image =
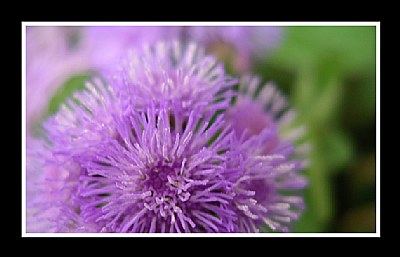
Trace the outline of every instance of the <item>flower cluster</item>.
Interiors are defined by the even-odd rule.
[[[238,78],[229,75],[220,59],[207,50],[207,46],[194,36],[182,40],[183,35],[200,34],[200,28],[170,28],[166,30],[150,27],[147,34],[139,30],[128,32],[127,28],[120,28],[117,33],[123,34],[122,38],[128,38],[126,34],[133,33],[128,41],[116,36],[107,44],[107,37],[97,39],[107,45],[104,49],[113,48],[112,56],[97,63],[102,76],[86,82],[84,90],[76,92],[62,104],[58,112],[43,122],[44,137],[29,140],[27,162],[27,232],[186,233],[236,233],[274,231],[289,232],[294,221],[298,220],[304,208],[302,192],[307,183],[300,173],[306,164],[303,145],[298,146],[305,129],[293,127],[294,111],[288,108],[287,100],[272,83],[263,85],[257,76],[242,76]],[[82,46],[95,41],[97,34],[110,33],[103,28],[92,28]]]

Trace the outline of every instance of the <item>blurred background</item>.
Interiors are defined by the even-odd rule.
[[[375,168],[376,136],[375,130],[376,98],[376,32],[375,27],[361,26],[357,27],[339,26],[295,26],[281,28],[280,43],[265,56],[258,56],[253,68],[253,73],[260,75],[264,81],[275,81],[277,85],[288,97],[291,105],[298,111],[299,123],[306,124],[308,133],[307,138],[313,146],[310,156],[310,165],[305,172],[311,183],[305,192],[306,211],[294,227],[294,232],[375,232],[375,180],[376,172]],[[28,99],[27,112],[32,111],[32,120],[28,120],[28,131],[34,136],[40,136],[40,124],[47,117],[57,111],[61,103],[76,90],[83,88],[84,82],[94,74],[89,65],[85,64],[88,58],[78,48],[80,28],[68,29],[69,46],[57,48],[66,42],[53,43],[63,37],[50,33],[31,33],[38,43],[27,50],[28,61],[27,89]],[[60,75],[47,82],[49,86],[45,87],[34,86],[35,82],[41,85],[49,73],[67,71]],[[47,56],[39,51],[46,48],[52,48],[55,53]],[[75,57],[69,57],[71,51],[75,51]],[[31,59],[37,59],[35,65],[30,63]],[[37,52],[35,56],[30,57],[30,52]],[[48,66],[50,58],[54,65]],[[68,57],[63,53],[68,50]],[[43,101],[45,93],[48,97]],[[34,112],[36,108],[43,109]]]
[[[375,27],[296,27],[286,28],[280,45],[265,62],[260,63],[256,68],[257,72],[263,75],[266,80],[273,80],[287,93],[293,106],[297,109],[302,123],[306,124],[309,132],[308,136],[313,146],[309,168],[305,171],[309,178],[311,186],[305,191],[307,210],[295,227],[294,232],[375,232],[375,187],[376,119],[376,31]]]

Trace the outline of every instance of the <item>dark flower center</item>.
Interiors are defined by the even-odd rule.
[[[172,166],[156,165],[158,166],[156,166],[152,168],[146,173],[148,177],[145,181],[145,187],[146,185],[149,189],[153,189],[155,191],[156,195],[162,195],[166,193],[171,191],[171,181],[172,183],[174,177],[176,177],[176,170],[177,169]]]
[[[169,163],[164,161],[163,162],[148,168],[145,173],[145,179],[138,185],[142,188],[143,192],[148,192],[146,197],[143,200],[143,207],[160,214],[162,217],[166,217],[176,212],[180,212],[181,208],[190,197],[190,193],[188,191],[191,186],[190,183],[190,179],[181,174],[182,163],[178,161]]]

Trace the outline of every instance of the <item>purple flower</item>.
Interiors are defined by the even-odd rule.
[[[91,26],[87,27],[84,27],[82,33],[82,48],[87,51],[91,66],[102,71],[114,71],[115,65],[119,62],[121,57],[125,55],[127,50],[132,48],[139,47],[143,44],[152,44],[160,40],[169,40],[178,39],[180,32],[180,28],[178,27],[158,26],[160,27],[144,26]]]
[[[304,160],[307,148],[307,143],[296,149],[293,144],[300,141],[304,128],[288,129],[295,118],[294,110],[287,110],[287,101],[271,82],[260,89],[260,78],[246,76],[241,79],[238,96],[235,103],[226,113],[226,119],[233,129],[237,139],[234,143],[237,147],[232,147],[231,161],[226,162],[230,165],[226,178],[233,183],[233,190],[235,194],[234,203],[238,217],[238,230],[242,232],[257,232],[262,224],[266,224],[272,231],[289,231],[291,224],[299,218],[304,208],[303,199],[301,193],[307,183],[300,173],[306,164]],[[290,133],[282,133],[287,128]]]
[[[292,222],[299,218],[303,208],[301,192],[307,182],[298,174],[303,167],[303,161],[297,157],[292,139],[280,135],[281,126],[288,118],[278,118],[284,111],[283,97],[274,90],[261,91],[260,96],[254,93],[259,85],[257,79],[243,79],[240,84],[241,95],[233,94],[232,87],[236,81],[225,74],[223,67],[194,44],[167,43],[163,42],[134,49],[121,65],[122,69],[107,82],[97,79],[87,83],[84,91],[76,92],[44,126],[46,133],[45,139],[29,145],[28,168],[28,231],[33,232],[202,232],[258,232],[265,223],[271,230],[288,231]],[[264,109],[258,106],[261,98],[268,104]],[[236,96],[236,102],[231,106],[232,96]],[[249,112],[240,111],[247,108]],[[244,128],[240,122],[247,124]],[[225,110],[226,115],[219,112]]]
[[[87,82],[84,92],[75,92],[72,98],[67,100],[56,114],[48,119],[43,125],[46,132],[44,140],[35,140],[28,142],[27,167],[28,188],[27,201],[27,228],[29,232],[97,232],[97,224],[88,222],[79,216],[80,207],[77,201],[79,197],[78,188],[82,171],[80,160],[85,156],[94,155],[100,143],[116,136],[115,124],[113,124],[113,116],[120,115],[122,111],[119,107],[119,102],[112,88],[96,78],[93,82]]]
[[[26,215],[27,219],[27,232],[57,232],[61,222],[60,218],[73,197],[77,185],[78,177],[78,173],[70,171],[79,170],[79,166],[70,160],[59,158],[55,160],[50,148],[46,143],[33,137],[28,143],[27,148],[27,211]],[[68,226],[61,226],[65,228]]]
[[[222,84],[228,80],[215,69],[205,64],[198,54],[193,55],[198,59],[188,58],[189,54],[183,54],[169,63],[166,59],[167,53],[161,52],[151,57],[161,60],[160,67],[164,68],[162,81],[176,81],[175,75],[182,73],[189,86],[206,87],[211,93],[186,106],[182,106],[181,97],[176,90],[174,97],[164,93],[155,104],[149,100],[138,104],[133,100],[135,95],[123,90],[135,86],[128,83],[124,86],[104,83],[99,80],[87,84],[84,91],[78,92],[61,107],[58,113],[44,124],[48,144],[43,144],[35,151],[43,153],[34,157],[41,159],[38,168],[28,162],[28,173],[33,174],[31,169],[39,172],[37,197],[28,198],[28,212],[38,210],[37,215],[28,215],[28,224],[34,224],[36,219],[47,220],[53,224],[43,228],[31,227],[32,231],[85,232],[224,232],[233,231],[235,214],[230,208],[230,201],[233,196],[221,173],[225,166],[226,153],[232,136],[221,115],[210,123],[219,105],[217,99],[219,90],[228,86]],[[163,69],[151,66],[155,77]],[[145,80],[140,86],[155,87],[162,84],[147,84]],[[217,78],[218,84],[208,77],[209,73]],[[132,66],[139,74],[141,66]],[[210,88],[206,83],[210,83],[217,88]],[[175,66],[162,66],[175,63]]]
[[[201,122],[201,112],[194,110],[189,116],[186,126],[182,128],[171,126],[171,122],[175,115],[167,108],[161,108],[157,111],[153,105],[144,113],[131,113],[114,121],[117,126],[118,137],[98,145],[94,158],[90,156],[83,160],[81,166],[84,170],[80,177],[79,196],[80,216],[99,225],[100,231],[111,232],[228,232],[232,224],[233,212],[229,210],[232,197],[229,193],[228,188],[221,174],[224,167],[225,156],[222,152],[227,150],[230,138],[227,129],[223,130],[216,140],[210,143],[213,136],[223,129],[223,120],[219,119],[208,128],[208,122]]]
[[[59,156],[76,156],[84,153],[87,154],[96,148],[96,144],[111,137],[115,137],[116,130],[113,116],[117,115],[120,116],[127,110],[122,109],[122,102],[120,97],[118,97],[114,87],[95,77],[92,82],[86,82],[85,86],[85,90],[75,92],[71,98],[67,99],[56,114],[48,119],[43,125],[46,131],[46,138],[52,145],[52,152],[55,157]]]
[[[276,47],[280,43],[282,35],[282,30],[280,27],[268,26],[258,26],[253,27],[249,26],[221,26],[217,27],[209,26],[197,26],[195,27],[189,27],[188,32],[190,39],[198,42],[206,47],[208,51],[214,53],[222,59],[233,64],[234,71],[241,72],[246,72],[250,70],[252,65],[252,62],[257,59],[263,59],[267,53]]]
[[[128,104],[133,106],[137,109],[142,109],[143,106],[148,106],[149,102],[159,103],[157,102],[172,104],[178,113],[176,123],[182,123],[182,115],[187,117],[191,110],[198,108],[204,108],[214,112],[218,110],[224,110],[228,108],[234,92],[231,88],[237,81],[226,74],[225,70],[223,65],[219,63],[215,57],[205,54],[205,50],[194,43],[183,44],[178,41],[171,41],[169,42],[160,42],[152,45],[146,44],[142,47],[135,48],[130,51],[128,57],[123,59],[121,66],[120,74],[114,77],[113,83],[118,86],[121,92],[130,95]]]
[[[239,85],[239,92],[234,103],[226,112],[226,118],[231,124],[238,138],[242,136],[245,131],[245,138],[260,134],[263,129],[270,128],[277,131],[275,138],[271,139],[269,144],[266,146],[265,153],[268,153],[270,149],[278,145],[280,141],[286,141],[292,144],[301,144],[303,145],[298,149],[298,153],[307,153],[308,144],[302,144],[306,130],[303,126],[295,126],[296,117],[296,113],[294,109],[290,108],[287,99],[278,89],[273,82],[269,82],[262,85],[259,77],[246,75],[241,77]]]
[[[300,217],[304,207],[302,194],[302,190],[306,186],[307,182],[299,173],[303,168],[302,161],[293,158],[294,146],[290,144],[281,144],[265,153],[265,146],[275,138],[277,131],[272,128],[268,128],[263,130],[260,134],[253,136],[247,140],[239,139],[233,141],[231,149],[227,163],[228,167],[224,172],[224,177],[231,183],[231,189],[234,193],[234,198],[231,204],[238,218],[235,224],[237,232],[258,232],[263,229],[263,224],[267,225],[268,230],[287,232],[290,230],[290,225]]]
[[[228,232],[233,229],[234,214],[230,209],[231,194],[225,181],[221,174],[225,166],[225,155],[232,135],[224,125],[222,115],[210,126],[200,110],[193,110],[183,127],[175,126],[174,119],[173,106],[156,109],[153,104],[146,112],[137,112],[131,110],[119,115],[111,111],[112,123],[116,130],[111,134],[105,129],[104,134],[99,141],[83,137],[77,138],[87,149],[86,153],[68,146],[77,146],[74,141],[76,134],[69,134],[68,130],[61,132],[55,129],[55,134],[64,138],[58,142],[53,134],[52,145],[48,147],[51,152],[45,159],[44,169],[46,178],[42,179],[44,191],[39,199],[52,209],[46,209],[45,215],[58,223],[55,226],[58,232],[215,232]],[[59,143],[68,144],[69,139],[71,144],[63,146]],[[63,173],[64,169],[68,169],[67,174]],[[85,117],[81,121],[86,124]]]

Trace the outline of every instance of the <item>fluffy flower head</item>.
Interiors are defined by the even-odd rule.
[[[227,150],[229,136],[226,130],[222,131],[214,142],[210,143],[211,137],[221,130],[223,124],[221,119],[209,127],[207,122],[200,122],[200,117],[197,112],[192,112],[185,127],[181,129],[171,126],[171,120],[174,114],[169,114],[168,109],[164,108],[157,110],[152,106],[145,113],[129,115],[114,121],[117,125],[118,135],[117,139],[110,140],[99,145],[94,158],[90,157],[84,160],[82,166],[86,171],[80,178],[82,182],[79,190],[81,198],[81,214],[85,219],[102,225],[103,231],[122,232],[227,232],[229,227],[221,221],[230,219],[228,210],[231,197],[227,192],[225,181],[221,176],[225,156],[219,153]],[[213,213],[219,215],[214,218]]]
[[[192,43],[184,44],[173,41],[154,44],[132,49],[130,54],[121,64],[121,70],[107,81],[96,79],[86,84],[85,90],[77,92],[44,125],[46,136],[35,148],[28,164],[29,172],[35,184],[29,184],[28,223],[31,231],[136,233],[145,232],[171,233],[212,232],[258,232],[265,225],[272,231],[289,231],[291,223],[298,219],[304,207],[301,191],[307,184],[300,174],[304,164],[294,146],[293,136],[282,136],[280,131],[293,117],[286,109],[286,101],[278,91],[271,85],[259,90],[259,79],[247,77],[240,82],[238,96],[231,88],[237,81],[227,75],[215,58],[205,54],[203,49]]]
[[[146,44],[142,47],[131,50],[128,57],[123,60],[121,66],[121,72],[115,78],[115,84],[119,84],[122,92],[130,94],[131,105],[138,109],[148,105],[151,102],[157,103],[162,102],[173,104],[175,109],[180,111],[182,115],[187,117],[191,110],[201,107],[214,111],[228,108],[233,92],[231,88],[237,81],[226,74],[224,67],[215,57],[206,55],[203,48],[194,43],[183,44],[177,41],[171,41],[169,42],[162,42],[152,45]]]
[[[211,125],[210,120],[216,112],[218,104],[207,106],[203,104],[194,104],[185,109],[179,101],[171,101],[168,94],[163,98],[156,98],[157,102],[150,101],[139,104],[132,99],[134,95],[120,89],[135,86],[130,84],[111,85],[100,80],[87,83],[84,91],[77,92],[61,107],[59,112],[45,123],[48,154],[42,167],[42,171],[49,171],[50,163],[55,167],[64,167],[50,171],[52,178],[56,178],[58,190],[52,191],[55,197],[53,202],[48,190],[41,190],[43,201],[52,204],[56,231],[63,232],[89,231],[102,232],[228,232],[233,230],[234,212],[230,210],[229,200],[233,198],[221,173],[225,166],[225,155],[232,135],[220,115]],[[179,72],[179,67],[174,73],[173,66],[166,66],[169,70],[164,76],[171,74],[171,81]],[[161,87],[160,83],[148,84],[146,80],[141,84],[157,92],[153,87]],[[188,81],[196,81],[198,72],[186,74]],[[226,78],[219,78],[219,84],[214,84],[222,88]],[[214,103],[213,94],[207,96],[207,103]],[[42,179],[42,187],[48,187],[47,179]],[[168,62],[160,52],[158,60]],[[194,60],[189,59],[195,70],[198,66]],[[67,169],[67,175],[60,176]],[[141,70],[136,65],[131,68],[136,69]],[[177,63],[186,63],[179,59]],[[203,63],[201,59],[196,59],[199,63]],[[181,58],[188,57],[184,53]],[[158,70],[153,67],[156,75]],[[204,79],[205,87],[208,80]]]

